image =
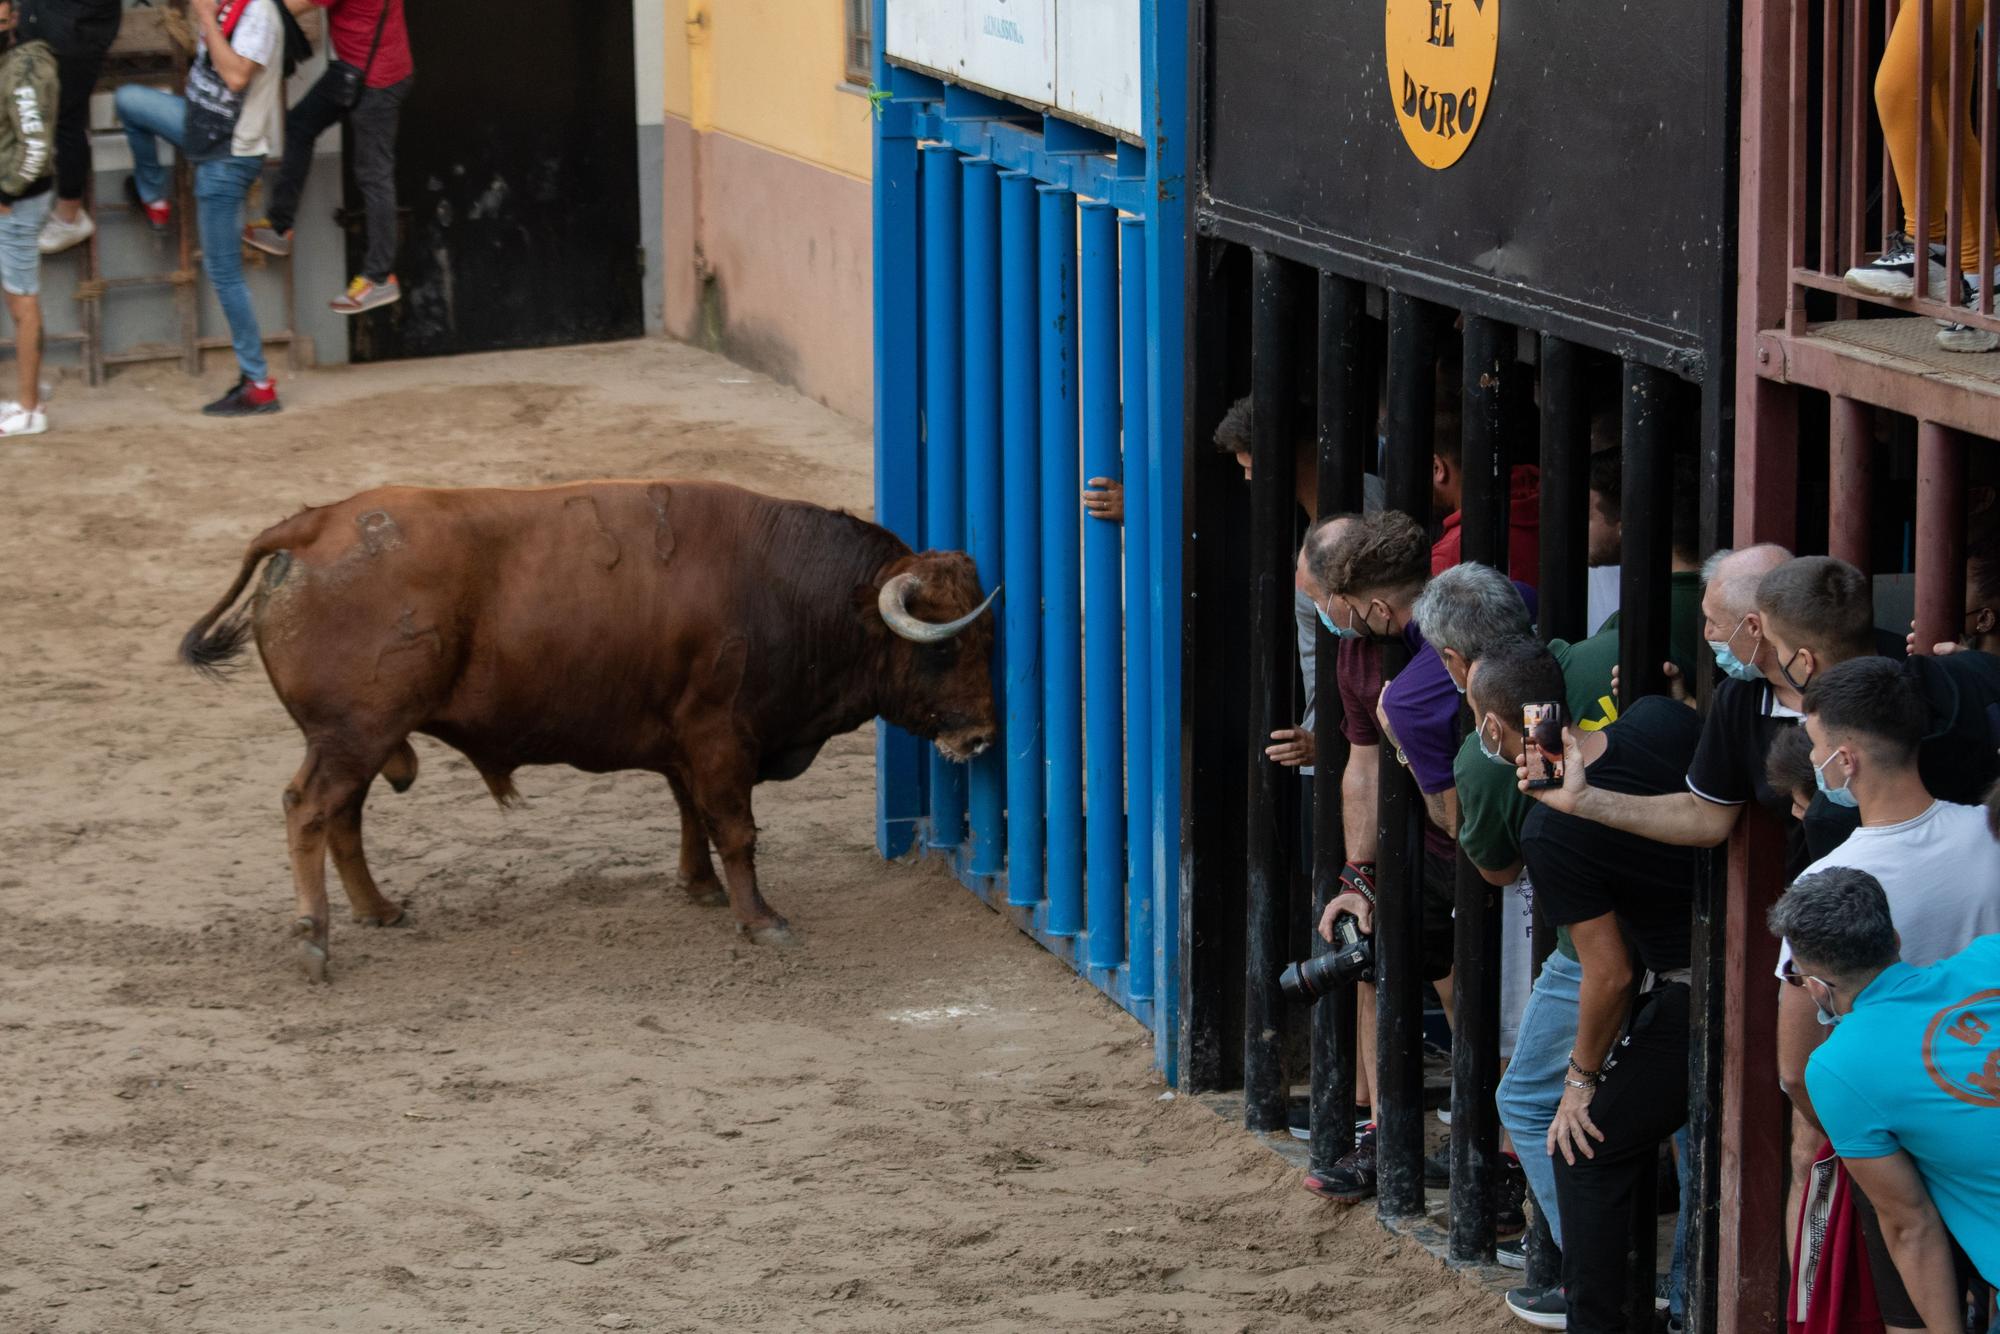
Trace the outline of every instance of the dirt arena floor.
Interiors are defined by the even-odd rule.
[[[525,809],[503,814],[453,753],[417,737],[424,773],[407,797],[378,786],[369,810],[370,856],[387,892],[410,906],[408,928],[368,932],[335,913],[332,986],[308,987],[290,956],[291,895],[278,800],[302,744],[258,671],[214,686],[175,664],[176,640],[228,584],[247,538],[297,508],[382,483],[532,483],[605,475],[714,477],[866,510],[870,455],[862,429],[737,368],[686,348],[653,342],[291,376],[282,417],[215,425],[192,412],[208,390],[166,370],[58,392],[53,433],[0,452],[0,1331],[1147,1330],[1497,1333],[1511,1325],[1496,1301],[1357,1214],[1315,1203],[1270,1153],[1190,1101],[1164,1100],[1140,1028],[931,865],[884,865],[873,855],[871,738],[838,740],[799,782],[759,789],[764,883],[804,943],[781,953],[738,942],[725,910],[694,908],[674,889],[675,809],[658,778],[524,770]]]

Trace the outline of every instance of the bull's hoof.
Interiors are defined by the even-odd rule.
[[[328,979],[329,952],[317,923],[311,917],[301,917],[295,923],[293,934],[298,938],[297,959],[308,981],[315,984],[324,984]]]
[[[747,928],[747,933],[753,942],[760,945],[783,947],[792,947],[799,943],[797,938],[786,923],[778,923]]]
[[[354,914],[353,919],[356,923],[367,927],[390,928],[409,925],[408,913],[399,906],[391,905],[391,911],[383,914],[370,915]]]
[[[684,890],[689,901],[696,906],[707,907],[716,907],[725,905],[728,901],[727,892],[719,882],[712,881],[686,883]]]
[[[400,795],[408,792],[414,786],[415,778],[414,774],[399,778],[394,776],[389,776],[385,774],[393,792]]]

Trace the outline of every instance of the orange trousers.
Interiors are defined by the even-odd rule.
[[[1954,108],[1950,103],[1951,0],[1931,0],[1932,81],[1926,97],[1918,84],[1918,42],[1923,10],[1917,0],[1903,0],[1888,38],[1874,86],[1875,102],[1904,210],[1905,230],[1913,239],[1946,240],[1946,202],[1949,192],[1949,126],[1954,118],[1961,124],[1960,263],[1967,274],[1982,275],[1996,266],[1978,253],[1981,210],[1991,210],[1993,201],[1980,199],[1980,148],[1970,111],[1978,92],[1978,47],[1973,35],[1984,19],[1986,0],[1965,0],[1962,40],[1965,44],[1967,104]],[[1917,134],[1919,110],[1928,115],[1930,217],[1927,224],[1916,218]]]

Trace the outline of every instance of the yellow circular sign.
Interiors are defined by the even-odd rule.
[[[1497,56],[1500,0],[1385,0],[1387,70],[1397,119],[1410,150],[1429,168],[1444,169],[1459,161],[1484,120]]]

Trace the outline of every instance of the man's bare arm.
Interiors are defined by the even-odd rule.
[[[1366,863],[1376,861],[1379,839],[1377,796],[1379,785],[1379,745],[1353,745],[1341,781],[1343,828],[1347,861]]]
[[[1458,833],[1459,817],[1456,787],[1445,789],[1435,794],[1422,794],[1428,816],[1433,824],[1455,839]]]
[[[1930,1334],[1958,1334],[1963,1320],[1949,1237],[1913,1159],[1901,1150],[1884,1158],[1842,1159],[1851,1177],[1877,1211],[1885,1244],[1911,1299]]]
[[[1547,806],[1658,842],[1677,846],[1714,847],[1726,841],[1736,824],[1741,807],[1708,801],[1690,791],[1651,796],[1626,794],[1590,787],[1574,729],[1564,728],[1565,778],[1561,788],[1531,789],[1524,756],[1517,758],[1517,780],[1522,791]]]

